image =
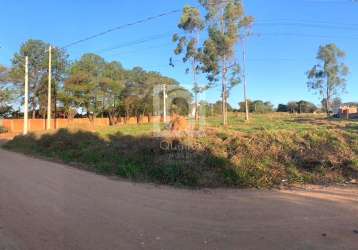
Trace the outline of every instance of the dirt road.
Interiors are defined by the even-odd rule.
[[[115,180],[58,164],[30,158],[21,155],[0,150],[0,249],[77,249],[92,249],[96,250],[113,249],[275,249],[358,249],[358,189],[352,187],[346,188],[313,188],[309,191],[298,190],[294,191],[211,190],[192,191],[132,183]]]

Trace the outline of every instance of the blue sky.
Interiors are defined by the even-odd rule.
[[[275,104],[304,99],[319,104],[320,98],[307,90],[305,72],[316,63],[315,56],[320,44],[335,43],[347,53],[346,63],[350,68],[351,73],[347,85],[347,93],[342,95],[343,101],[358,101],[358,15],[358,4],[348,0],[245,0],[246,14],[255,16],[257,22],[253,30],[255,34],[247,43],[248,59],[247,63],[249,94],[250,99],[259,99],[271,101]],[[19,50],[20,44],[30,38],[44,40],[59,47],[74,41],[116,26],[175,9],[180,9],[186,4],[197,4],[197,0],[119,0],[60,0],[32,0],[1,0],[0,31],[0,64],[10,66],[12,55]],[[191,76],[185,74],[185,66],[180,64],[173,68],[168,65],[174,46],[171,42],[171,34],[177,31],[176,27],[180,13],[117,31],[67,49],[73,61],[85,53],[94,51],[108,60],[119,60],[127,69],[138,65],[147,70],[157,71],[176,79],[185,86],[191,87]],[[231,91],[230,102],[234,106],[243,99],[242,86],[238,86]],[[211,102],[220,99],[220,87],[208,91],[201,97]],[[241,59],[241,50],[238,46],[238,55]],[[140,42],[152,38],[158,38],[147,42]],[[120,47],[115,50],[105,51],[114,47]]]

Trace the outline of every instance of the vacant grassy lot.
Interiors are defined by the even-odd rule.
[[[164,125],[132,125],[100,129],[96,132],[73,130],[61,130],[43,134],[31,134],[27,136],[19,136],[4,146],[8,149],[28,154],[58,160],[104,174],[115,175],[137,181],[147,181],[163,184],[208,187],[228,186],[243,187],[271,187],[287,183],[303,183],[326,184],[347,181],[358,178],[358,121],[328,120],[319,115],[295,115],[272,113],[274,114],[254,115],[248,123],[243,120],[243,115],[230,114],[230,127],[222,128],[219,117],[208,118],[199,129],[178,134],[167,131]]]

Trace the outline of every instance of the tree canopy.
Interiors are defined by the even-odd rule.
[[[29,99],[33,119],[36,115],[36,110],[39,110],[42,115],[46,114],[47,104],[46,96],[47,92],[48,64],[48,50],[50,45],[43,41],[30,39],[23,44],[18,52],[13,56],[11,69],[7,80],[18,85],[23,83],[25,67],[25,57],[28,56],[29,60]],[[64,79],[68,62],[68,55],[63,49],[52,49],[52,88],[55,96],[53,106],[56,101],[56,93],[58,86]]]
[[[185,6],[179,23],[177,27],[184,32],[184,36],[179,36],[178,34],[174,34],[173,38],[173,42],[177,43],[174,53],[177,55],[183,54],[183,63],[189,63],[190,67],[186,69],[186,72],[191,72],[193,77],[193,90],[195,97],[195,119],[198,120],[198,94],[206,90],[208,86],[201,86],[198,82],[198,75],[201,70],[200,66],[202,62],[202,49],[200,45],[200,37],[201,33],[205,27],[205,23],[200,13],[199,9],[191,6]]]
[[[130,70],[124,69],[119,61],[108,62],[100,56],[92,53],[84,54],[79,60],[69,63],[67,51],[53,47],[52,54],[52,72],[53,108],[55,116],[74,118],[76,114],[85,115],[91,120],[100,116],[109,118],[111,124],[115,124],[123,117],[137,116],[138,120],[145,115],[149,117],[155,114],[160,116],[160,111],[155,110],[153,97],[155,93],[156,86],[175,86],[177,91],[186,93],[187,100],[191,100],[191,95],[189,91],[179,86],[180,84],[175,80],[155,72],[149,72],[137,66]],[[21,47],[19,51],[13,56],[11,68],[0,67],[0,82],[6,83],[7,88],[0,86],[0,102],[3,112],[10,101],[10,97],[14,97],[10,90],[17,89],[19,103],[23,102],[23,87],[25,67],[24,60],[27,55],[29,59],[29,100],[33,118],[45,117],[47,109],[48,63],[48,52],[49,44],[39,40],[28,40]],[[176,97],[175,90],[168,94]],[[182,107],[177,99],[175,105]],[[169,111],[172,103],[168,103]],[[13,88],[8,88],[9,84]],[[186,107],[187,112],[190,107]]]
[[[346,78],[349,73],[349,68],[342,61],[345,57],[345,52],[340,49],[334,44],[329,44],[324,46],[320,46],[316,59],[320,62],[315,65],[312,69],[307,72],[308,82],[307,84],[309,89],[311,89],[315,91],[321,95],[322,99],[325,99],[325,109],[328,114],[331,110],[331,106],[333,98],[339,95],[339,93],[345,90],[346,84]]]
[[[248,108],[250,113],[268,113],[273,111],[273,105],[271,102],[267,102],[260,100],[256,100],[254,101],[248,100]],[[246,102],[240,102],[239,105],[240,108],[239,109],[240,112],[245,112],[246,110]]]
[[[201,0],[199,1],[206,10],[207,11],[206,20],[208,24],[208,38],[205,42],[203,52],[203,58],[204,70],[208,75],[208,79],[212,82],[218,82],[221,78],[223,113],[223,124],[227,126],[227,105],[230,89],[239,83],[238,79],[240,71],[235,55],[235,50],[240,38],[240,31],[245,28],[251,25],[253,18],[245,15],[242,1],[236,0],[221,1],[219,0]],[[232,77],[228,78],[231,72]]]
[[[107,62],[100,56],[93,54],[85,54],[77,61],[71,65],[69,78],[65,81],[61,100],[62,100],[66,113],[70,114],[74,110],[80,110],[86,113],[87,117],[91,120],[98,116],[105,116],[109,118],[112,125],[120,120],[122,116],[127,120],[131,116],[137,117],[138,121],[145,115],[149,117],[155,113],[154,98],[156,87],[164,84],[169,85],[180,86],[176,80],[163,76],[156,72],[148,72],[140,67],[136,67],[130,70],[125,70],[119,62]],[[184,91],[190,95],[189,91],[179,88]],[[167,93],[170,95],[176,94],[174,93]]]

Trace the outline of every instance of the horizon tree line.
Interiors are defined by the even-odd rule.
[[[174,90],[183,92],[186,100],[191,101],[192,94],[181,86],[176,80],[162,75],[158,72],[146,71],[139,66],[129,70],[123,68],[120,62],[114,61],[108,62],[100,56],[92,53],[85,54],[79,59],[73,62],[69,61],[67,51],[54,49],[52,57],[52,111],[55,117],[62,116],[72,120],[76,115],[83,114],[92,121],[97,117],[108,117],[111,124],[115,124],[123,119],[125,123],[132,116],[137,117],[138,121],[146,115],[150,121],[152,115],[161,115],[154,109],[153,96],[154,88],[159,85],[175,86]],[[10,104],[15,102],[22,103],[23,98],[24,59],[27,55],[29,59],[29,101],[32,118],[45,118],[47,110],[48,57],[46,51],[49,44],[43,41],[30,39],[24,43],[12,59],[12,66],[8,69],[0,67],[0,81],[5,87],[0,88],[0,112],[8,116],[15,112],[11,108]],[[175,91],[171,91],[170,95],[174,96],[173,107],[168,106],[168,110],[175,109],[180,112],[187,107],[180,106],[180,101],[176,100]]]
[[[52,105],[56,117],[58,107],[65,117],[72,118],[80,109],[91,121],[99,116],[107,116],[112,124],[116,123],[122,116],[126,120],[130,116],[135,116],[139,119],[145,115],[149,117],[154,114],[152,95],[156,84],[174,85],[183,89],[176,80],[164,76],[156,72],[148,72],[137,66],[130,70],[124,69],[118,61],[106,62],[104,58],[92,53],[86,54],[74,62],[70,62],[68,53],[63,49],[55,48],[52,55],[52,88],[53,92]],[[173,42],[177,45],[173,53],[177,56],[181,56],[184,63],[188,65],[186,72],[192,74],[193,87],[190,91],[186,89],[189,100],[194,95],[195,121],[199,116],[199,100],[198,95],[212,87],[221,86],[221,112],[224,126],[228,124],[227,112],[229,108],[228,99],[233,88],[241,82],[241,70],[236,51],[239,43],[245,39],[254,22],[254,18],[245,14],[243,3],[239,0],[198,0],[202,8],[185,5],[178,27],[183,33],[173,35]],[[0,113],[9,115],[11,110],[9,104],[15,102],[22,102],[23,91],[21,87],[23,81],[25,56],[29,56],[29,99],[32,118],[45,117],[47,109],[48,56],[46,51],[50,44],[39,40],[30,39],[22,45],[19,51],[12,57],[12,66],[8,69],[0,66],[0,82],[6,85],[0,86]],[[345,53],[334,44],[320,45],[316,58],[318,62],[306,73],[308,90],[312,90],[320,95],[327,115],[331,112],[333,106],[337,104],[337,98],[345,90],[349,68],[344,63]],[[247,99],[240,103],[240,111],[252,112],[252,107],[256,110],[273,110],[272,103]],[[205,75],[207,83],[199,83],[200,75]],[[293,110],[294,103],[287,104],[289,110]],[[173,58],[170,58],[170,65],[175,66]],[[314,107],[310,104],[304,103],[304,106]],[[285,109],[284,104],[277,108]],[[205,16],[201,13],[203,9]]]

